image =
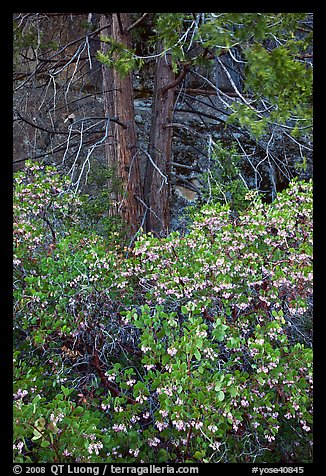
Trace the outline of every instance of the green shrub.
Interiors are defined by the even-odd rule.
[[[122,191],[121,180],[117,177],[117,173],[114,167],[106,167],[101,164],[94,168],[89,175],[86,189],[88,193],[84,193],[80,196],[81,204],[79,208],[80,226],[82,231],[90,229],[97,234],[104,237],[108,242],[117,244],[127,240],[127,228],[120,215],[115,211],[116,205],[116,198]]]
[[[244,210],[249,205],[250,201],[247,197],[248,192],[248,188],[241,173],[241,157],[234,144],[227,147],[217,140],[211,147],[210,154],[210,158],[207,170],[201,174],[201,181],[203,182],[202,193],[202,198],[205,203],[211,204],[227,204],[233,210],[237,211]]]
[[[311,299],[312,295],[312,184],[295,181],[272,204],[263,204],[257,195],[249,197],[249,207],[234,218],[228,206],[206,205],[199,211],[187,237],[174,233],[161,240],[149,234],[140,236],[126,259],[124,248],[111,244],[90,231],[82,231],[78,224],[79,199],[69,191],[68,181],[61,180],[54,170],[37,167],[16,175],[15,202],[15,302],[14,333],[16,350],[14,356],[14,458],[16,462],[265,462],[311,462],[312,405]]]

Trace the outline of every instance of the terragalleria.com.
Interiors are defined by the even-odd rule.
[[[165,474],[170,473],[188,474],[186,473],[194,474],[198,473],[198,467],[184,466],[172,467],[174,466],[158,466],[151,464],[147,466],[124,466],[106,465],[102,469],[101,474],[106,475],[106,469],[108,474],[135,474],[139,475],[148,474]],[[66,468],[66,474],[93,474],[94,476],[98,476],[100,472],[100,466],[73,466],[69,465],[67,466],[58,464],[60,465],[51,465],[51,472],[56,476],[63,474],[63,468]]]

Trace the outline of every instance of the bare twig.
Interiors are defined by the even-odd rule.
[[[145,18],[150,14],[148,13],[143,13],[143,15],[141,17],[128,27],[126,28],[125,32],[127,33],[129,32],[136,27],[140,25],[139,24],[143,22]]]
[[[138,149],[145,154],[153,166],[163,178],[165,184],[167,185],[168,183],[168,179],[157,166],[154,162],[152,158],[149,153],[145,150],[138,146]]]

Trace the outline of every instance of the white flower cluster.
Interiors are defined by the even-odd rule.
[[[15,394],[14,392],[13,396],[15,400],[21,399],[25,397],[28,393],[28,392],[29,391],[25,390],[18,389],[17,393]]]
[[[102,447],[103,449],[103,444],[100,442],[94,443],[96,442],[91,442],[93,443],[90,443],[87,449],[90,454],[94,453],[93,452],[97,455],[99,454],[99,451]]]
[[[137,457],[139,453],[139,449],[138,448],[134,449],[130,448],[129,450],[129,454],[134,455],[132,456]]]
[[[168,348],[167,351],[168,354],[172,356],[173,356],[177,353],[177,349],[173,347],[172,348]]]
[[[22,448],[23,450],[24,445],[23,441],[19,441],[17,444],[13,444],[13,449],[17,449],[19,453],[22,453]]]
[[[112,427],[112,429],[116,432],[127,432],[127,427],[123,424],[118,424],[120,425],[114,424]]]
[[[56,415],[53,413],[50,414],[50,420],[55,426],[59,421],[60,423],[63,419],[65,415],[61,412]]]
[[[159,446],[157,445],[161,442],[159,438],[155,437],[151,438],[148,438],[147,443],[148,441],[149,446],[154,447]]]
[[[204,355],[209,359],[213,361],[217,358],[218,354],[211,348],[204,348],[203,351]]]
[[[156,420],[155,425],[158,429],[159,431],[163,431],[165,429],[169,426],[169,423],[158,421],[157,422]]]

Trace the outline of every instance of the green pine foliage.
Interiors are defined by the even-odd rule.
[[[244,53],[247,60],[247,87],[254,91],[256,95],[260,95],[266,98],[275,108],[269,117],[269,121],[274,122],[285,123],[293,114],[302,120],[311,118],[312,93],[312,70],[308,68],[294,58],[294,54],[300,54],[297,52],[293,53],[290,47],[282,46],[275,48],[271,51],[267,50],[260,45],[255,45]]]
[[[218,141],[211,147],[209,164],[206,171],[201,174],[200,177],[202,184],[201,202],[213,204],[227,204],[231,210],[237,212],[246,208],[251,201],[247,198],[249,189],[241,175],[241,157],[235,145],[227,146],[223,145],[221,141]]]
[[[131,250],[80,227],[81,197],[72,192],[68,180],[61,178],[54,168],[28,163],[25,171],[15,174],[14,205],[14,461],[18,463],[121,462],[125,463],[222,462],[272,463],[277,462],[300,463],[312,461],[312,361],[311,338],[312,260],[312,183],[295,181],[270,204],[264,204],[256,193],[249,197],[246,207],[235,219],[228,205],[208,204],[199,210],[188,235],[172,233],[164,239],[141,234]]]
[[[197,36],[205,46],[216,49],[217,54],[222,54],[228,49],[236,46],[241,53],[242,60],[245,64],[245,89],[252,97],[250,104],[242,102],[236,102],[231,106],[234,110],[229,119],[230,123],[234,122],[248,129],[257,139],[268,130],[268,125],[291,125],[295,130],[295,134],[311,132],[312,122],[312,85],[313,75],[312,68],[301,59],[312,49],[312,32],[306,31],[303,38],[299,34],[300,22],[304,21],[306,15],[302,13],[251,13],[231,14],[220,14],[214,19],[205,23],[198,29]],[[265,112],[261,112],[266,108],[261,105],[261,98],[269,105]]]
[[[108,44],[108,50],[106,54],[100,51],[97,51],[97,57],[98,61],[108,66],[108,67],[115,68],[121,76],[121,77],[125,77],[129,72],[136,68],[140,68],[143,63],[142,59],[137,57],[135,53],[132,49],[128,49],[124,44],[115,40],[112,37],[102,36],[99,39],[103,42]]]
[[[295,138],[312,133],[312,86],[313,74],[312,67],[303,58],[312,54],[312,32],[302,26],[308,14],[303,13],[219,13],[215,14],[159,13],[152,15],[148,29],[148,41],[150,45],[163,44],[162,56],[167,53],[171,54],[173,71],[177,74],[185,64],[195,67],[204,64],[214,68],[214,60],[206,60],[207,51],[219,57],[236,48],[239,56],[238,60],[244,64],[244,94],[248,93],[251,99],[247,101],[240,97],[230,105],[231,113],[227,122],[246,128],[256,139],[268,132],[270,127],[279,126],[293,132]],[[148,61],[153,61],[155,55],[137,56],[135,50],[131,50],[109,38],[102,37],[102,41],[109,43],[110,47],[106,55],[99,51],[98,56],[99,61],[117,69],[123,76],[132,70],[139,69]],[[196,53],[191,52],[195,47]]]

